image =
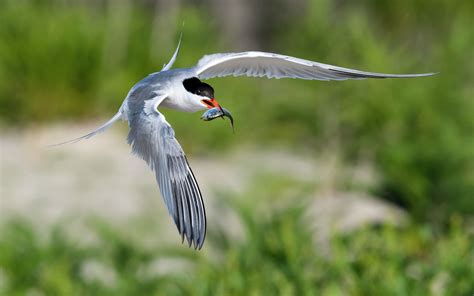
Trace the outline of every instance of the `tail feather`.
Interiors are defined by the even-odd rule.
[[[118,120],[121,118],[122,114],[122,110],[121,110],[115,114],[111,119],[96,129],[87,134],[77,138],[63,142],[51,145],[49,145],[49,147],[58,146],[71,143],[75,143],[84,139],[88,139],[97,134],[103,132],[111,126]]]
[[[179,53],[180,45],[182,37],[182,32],[180,35],[178,44],[176,49],[171,59],[168,63],[164,65],[161,71],[163,71],[170,70],[176,60],[178,53]]]

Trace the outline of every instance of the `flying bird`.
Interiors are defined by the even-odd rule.
[[[161,106],[185,112],[194,112],[207,110],[202,116],[202,120],[211,120],[221,117],[227,117],[233,122],[232,114],[217,102],[213,87],[201,81],[212,78],[230,76],[242,76],[276,78],[292,78],[322,81],[375,78],[408,78],[430,76],[436,73],[412,74],[387,74],[362,71],[330,65],[279,54],[255,51],[214,54],[203,56],[194,67],[171,69],[178,55],[181,39],[170,61],[164,65],[161,71],[150,74],[131,88],[118,111],[110,120],[95,130],[81,137],[60,144],[70,143],[89,138],[96,134],[104,131],[118,120],[128,121],[129,129],[127,140],[132,148],[133,153],[144,160],[155,174],[160,191],[169,213],[172,217],[182,239],[186,238],[188,245],[198,249],[202,248],[206,234],[206,220],[205,207],[199,186],[182,148],[177,140],[173,129],[160,111]]]

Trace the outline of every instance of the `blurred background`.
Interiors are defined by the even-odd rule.
[[[0,295],[470,295],[474,294],[474,1],[464,0],[401,0],[397,1],[299,0],[160,1],[146,0],[0,0]],[[270,51],[357,69],[389,73],[441,72],[433,77],[405,80],[371,80],[336,82],[226,78],[210,80],[222,105],[231,110],[237,122],[235,135],[225,121],[200,122],[200,113],[185,114],[163,110],[188,156],[204,194],[208,216],[208,236],[202,251],[193,251],[182,243],[166,211],[152,174],[143,161],[131,155],[125,140],[128,125],[119,123],[105,133],[75,144],[50,148],[46,146],[82,135],[114,115],[132,85],[151,72],[157,71],[170,59],[182,31],[183,41],[175,67],[189,67],[205,54],[249,50]]]

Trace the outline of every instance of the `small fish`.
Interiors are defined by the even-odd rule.
[[[209,121],[213,120],[217,118],[222,118],[226,117],[229,118],[233,130],[234,132],[234,123],[233,118],[231,114],[227,109],[220,107],[215,107],[206,111],[201,117],[201,119],[205,121]]]
[[[206,121],[210,121],[217,118],[222,117],[224,117],[224,112],[218,107],[213,107],[215,108],[208,109],[201,117],[202,120]]]

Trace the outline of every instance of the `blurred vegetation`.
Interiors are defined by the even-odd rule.
[[[318,152],[324,149],[338,149],[350,163],[365,159],[373,160],[383,179],[373,191],[378,195],[405,207],[419,220],[446,224],[451,212],[474,213],[474,99],[474,32],[472,28],[474,16],[474,2],[445,0],[423,1],[402,0],[395,3],[371,0],[353,2],[347,1],[312,0],[300,17],[283,24],[277,24],[263,49],[334,64],[374,71],[399,73],[440,71],[436,77],[407,80],[387,80],[332,82],[314,82],[287,80],[274,81],[250,78],[225,78],[211,81],[222,104],[232,110],[237,120],[237,135],[230,133],[227,124],[199,122],[198,115],[165,111],[186,151],[190,153],[205,153],[210,149],[225,149],[240,143],[280,145]],[[186,4],[177,13],[178,25],[171,24],[176,38],[170,38],[169,28],[161,34],[154,33],[153,12],[144,2],[123,2],[130,5],[114,5],[113,1],[88,2],[5,0],[0,4],[0,119],[4,126],[20,126],[68,120],[73,121],[106,118],[115,112],[132,85],[150,72],[156,71],[169,59],[180,29],[184,34],[182,50],[175,66],[191,66],[205,53],[233,51],[232,46],[219,40],[219,26],[202,6]],[[156,43],[161,51],[155,53]]]
[[[277,291],[294,294],[318,292],[325,295],[373,295],[380,291],[396,295],[434,295],[433,289],[441,285],[443,295],[470,295],[474,290],[473,239],[466,227],[474,212],[474,1],[464,0],[335,1],[311,0],[298,18],[277,24],[261,50],[283,53],[322,62],[371,71],[398,73],[441,72],[435,77],[406,80],[376,80],[333,82],[317,82],[244,78],[226,78],[211,80],[220,102],[235,115],[237,127],[235,136],[223,122],[199,122],[199,114],[183,114],[166,109],[165,113],[188,154],[201,154],[218,149],[229,149],[236,144],[279,145],[319,153],[328,148],[342,154],[346,163],[371,160],[382,177],[372,192],[407,209],[416,222],[404,229],[384,227],[333,237],[329,256],[309,243],[310,230],[300,223],[300,209],[290,208],[272,217],[256,217],[247,206],[235,206],[245,224],[248,240],[237,244],[228,242],[223,234],[210,234],[209,245],[226,255],[218,260],[209,254],[137,246],[113,228],[97,227],[99,242],[93,246],[79,246],[59,228],[43,241],[30,225],[20,222],[4,225],[0,238],[0,291],[11,296],[38,291],[48,294],[158,294],[273,294]],[[153,24],[155,16],[146,1],[129,1],[129,6],[115,5],[110,1],[2,0],[0,4],[0,126],[7,128],[25,127],[66,121],[105,120],[114,113],[133,84],[149,73],[157,71],[170,58],[180,31],[183,30],[182,50],[175,65],[182,68],[192,65],[206,53],[234,51],[232,45],[220,40],[220,26],[203,6],[186,4],[178,11],[173,30],[157,34]],[[141,268],[149,262],[170,256],[189,261],[190,269],[184,273],[144,276]],[[90,261],[107,266],[115,273],[113,286],[85,277],[81,270]]]
[[[253,203],[232,203],[232,209],[236,211],[244,227],[245,240],[236,241],[229,238],[224,230],[216,231],[219,225],[212,225],[204,251],[198,252],[182,247],[165,247],[160,243],[153,245],[139,243],[120,229],[98,222],[92,223],[96,241],[87,244],[59,226],[45,236],[40,236],[33,226],[23,220],[13,221],[2,228],[0,239],[0,293],[7,295],[262,295],[379,295],[382,291],[384,295],[471,295],[474,290],[474,238],[463,230],[463,221],[458,217],[453,217],[445,233],[435,233],[427,224],[400,229],[389,226],[362,229],[346,235],[334,235],[328,247],[318,247],[312,242],[313,233],[301,215],[303,207],[285,207],[281,210],[268,210],[268,204],[264,207],[266,214],[262,216]]]

